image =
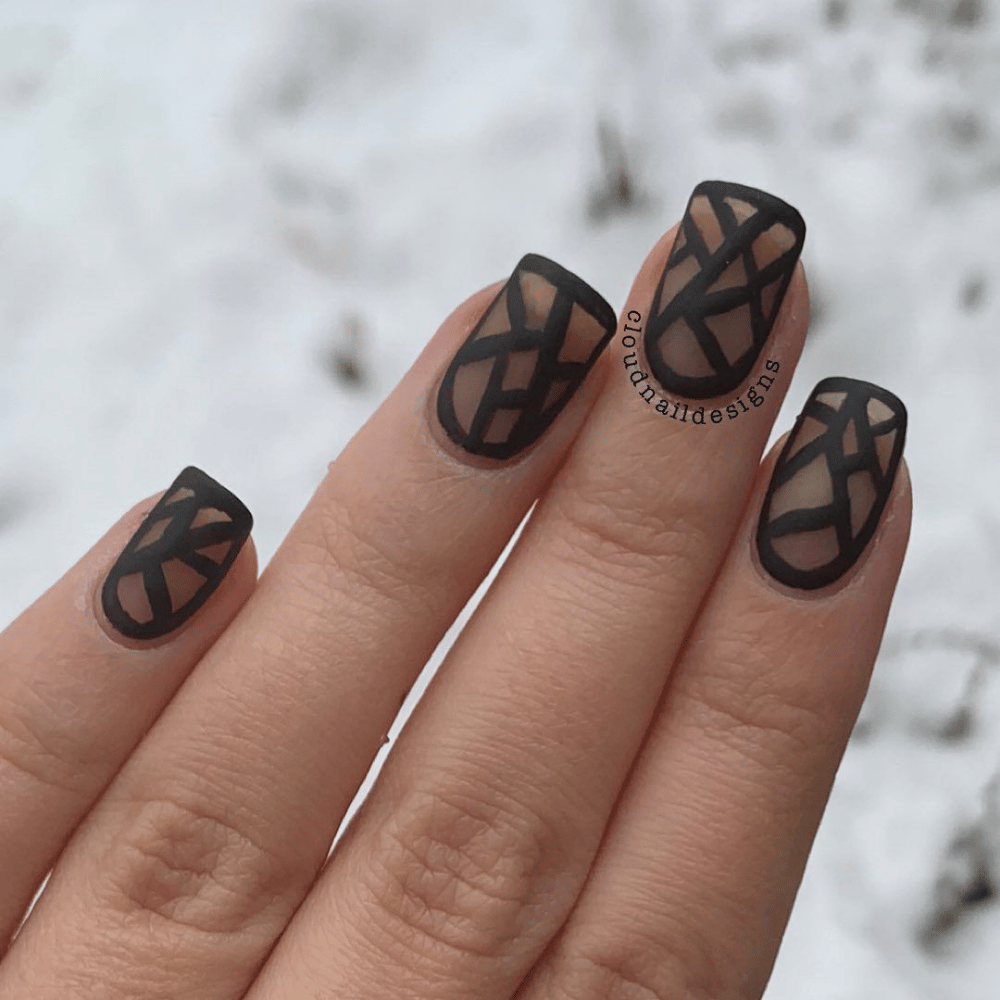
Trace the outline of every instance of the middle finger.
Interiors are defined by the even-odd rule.
[[[720,565],[742,513],[770,428],[801,349],[807,322],[807,289],[796,263],[804,232],[797,212],[760,192],[715,183],[697,189],[679,233],[669,232],[645,262],[632,291],[619,337],[625,352],[561,473],[545,495],[499,577],[455,646],[383,771],[375,790],[250,993],[251,1000],[324,996],[410,996],[433,1000],[509,998],[568,914],[589,869],[614,802],[637,751],[673,662]]]

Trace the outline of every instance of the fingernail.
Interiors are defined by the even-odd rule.
[[[112,628],[129,639],[146,640],[164,637],[186,623],[216,591],[251,533],[252,515],[238,498],[201,470],[190,466],[182,471],[140,526],[114,564],[100,591],[103,611]]]
[[[767,342],[803,249],[806,225],[794,207],[758,189],[717,181],[706,181],[695,188],[653,299],[643,344],[651,371],[666,391],[685,398],[708,399],[728,394],[747,379]]]
[[[572,398],[614,334],[617,320],[613,308],[584,281],[551,260],[532,254],[521,259],[511,277],[452,360],[437,394],[437,416],[449,439],[469,453],[495,459],[508,459],[519,454],[540,438]]]
[[[840,377],[824,379],[816,386],[779,457],[763,505],[757,533],[757,546],[761,564],[775,579],[796,589],[814,590],[836,582],[858,561],[874,534],[891,493],[904,448],[907,416],[903,403],[890,392],[870,383]]]

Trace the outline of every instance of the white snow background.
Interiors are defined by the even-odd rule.
[[[11,620],[137,500],[164,487],[184,464],[198,464],[241,496],[256,514],[255,538],[265,562],[344,443],[397,381],[444,316],[474,289],[503,277],[526,250],[551,255],[596,285],[619,307],[649,246],[681,215],[692,185],[709,176],[754,184],[792,201],[805,215],[814,315],[809,341],[777,428],[787,428],[815,380],[836,373],[874,380],[899,393],[910,409],[908,456],[916,493],[913,540],[871,695],[840,774],[768,995],[769,1000],[983,1000],[997,996],[1000,973],[1000,691],[996,676],[1000,550],[997,381],[1000,374],[1000,2],[993,0],[147,0],[0,0],[0,604],[0,622]],[[632,197],[620,198],[616,172],[627,161]]]

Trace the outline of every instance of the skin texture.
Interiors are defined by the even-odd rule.
[[[759,562],[754,536],[777,453],[759,462],[807,332],[809,293],[799,267],[756,366],[702,414],[647,392],[641,334],[677,230],[658,242],[638,273],[613,343],[544,432],[506,460],[468,450],[436,419],[441,384],[503,286],[484,288],[449,317],[399,386],[335,462],[256,586],[250,543],[200,611],[161,644],[113,642],[94,595],[152,503],[134,512],[0,638],[0,777],[0,903],[5,941],[48,866],[57,865],[47,888],[0,964],[0,993],[6,1000],[183,996],[192,1000],[312,1000],[317,997],[518,1000],[656,997],[743,1000],[761,996],[838,762],[862,700],[904,553],[909,523],[909,484],[903,464],[866,551],[831,587],[806,592],[777,581]],[[536,501],[522,534],[410,720],[365,805],[326,862],[340,822],[416,674]]]

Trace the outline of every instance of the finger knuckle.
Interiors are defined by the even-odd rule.
[[[417,542],[419,534],[396,530],[387,536],[384,524],[398,525],[398,519],[384,513],[373,519],[370,511],[359,510],[355,504],[331,492],[320,503],[315,523],[315,532],[309,545],[312,553],[304,561],[307,567],[311,566],[321,601],[325,603],[331,590],[351,595],[352,599],[380,610],[387,604],[422,602],[433,604],[434,589],[428,582],[436,577],[427,570],[434,564],[431,555],[421,551]],[[299,578],[308,586],[310,576],[303,572]]]
[[[658,940],[651,940],[635,933],[617,932],[610,934],[605,930],[600,939],[563,950],[548,976],[554,984],[553,994],[561,1000],[718,1000],[723,997],[744,1000],[742,993],[734,990],[730,978],[723,975],[716,957],[690,948],[688,954],[682,954]]]
[[[366,889],[373,911],[373,922],[381,937],[401,946],[405,951],[402,961],[465,958],[494,960],[509,953],[524,932],[539,895],[538,877],[548,868],[553,851],[552,838],[541,820],[510,804],[487,800],[482,795],[422,791],[410,793],[381,831],[375,862],[370,869]]]
[[[41,700],[35,691],[21,690],[16,698],[4,699],[3,709],[0,713],[0,767],[4,766],[34,786],[74,796],[84,796],[90,772],[103,772],[106,764],[99,752],[90,752],[79,734],[71,734],[62,730],[56,720],[63,714],[57,706],[52,706]]]
[[[632,503],[622,487],[609,484],[605,489],[594,486],[561,498],[557,503],[556,534],[564,553],[572,562],[588,568],[599,567],[601,572],[620,580],[663,579],[665,566],[675,565],[681,568],[692,563],[705,548],[708,536],[695,510],[689,509],[682,503],[671,504],[669,517],[647,501]]]
[[[796,664],[781,665],[770,662],[760,662],[750,639],[727,654],[717,655],[712,666],[690,680],[691,692],[699,708],[700,728],[715,737],[737,747],[747,756],[759,756],[768,767],[790,765],[802,758],[802,751],[816,746],[830,727],[829,711],[821,704],[814,704],[806,692],[797,690],[796,677],[803,673]]]
[[[261,846],[239,823],[224,816],[206,800],[179,793],[137,802],[124,828],[116,836],[103,881],[105,903],[131,927],[150,928],[162,933],[175,932],[183,935],[236,936],[259,927],[269,928],[289,916],[301,889],[301,875],[280,855]]]

